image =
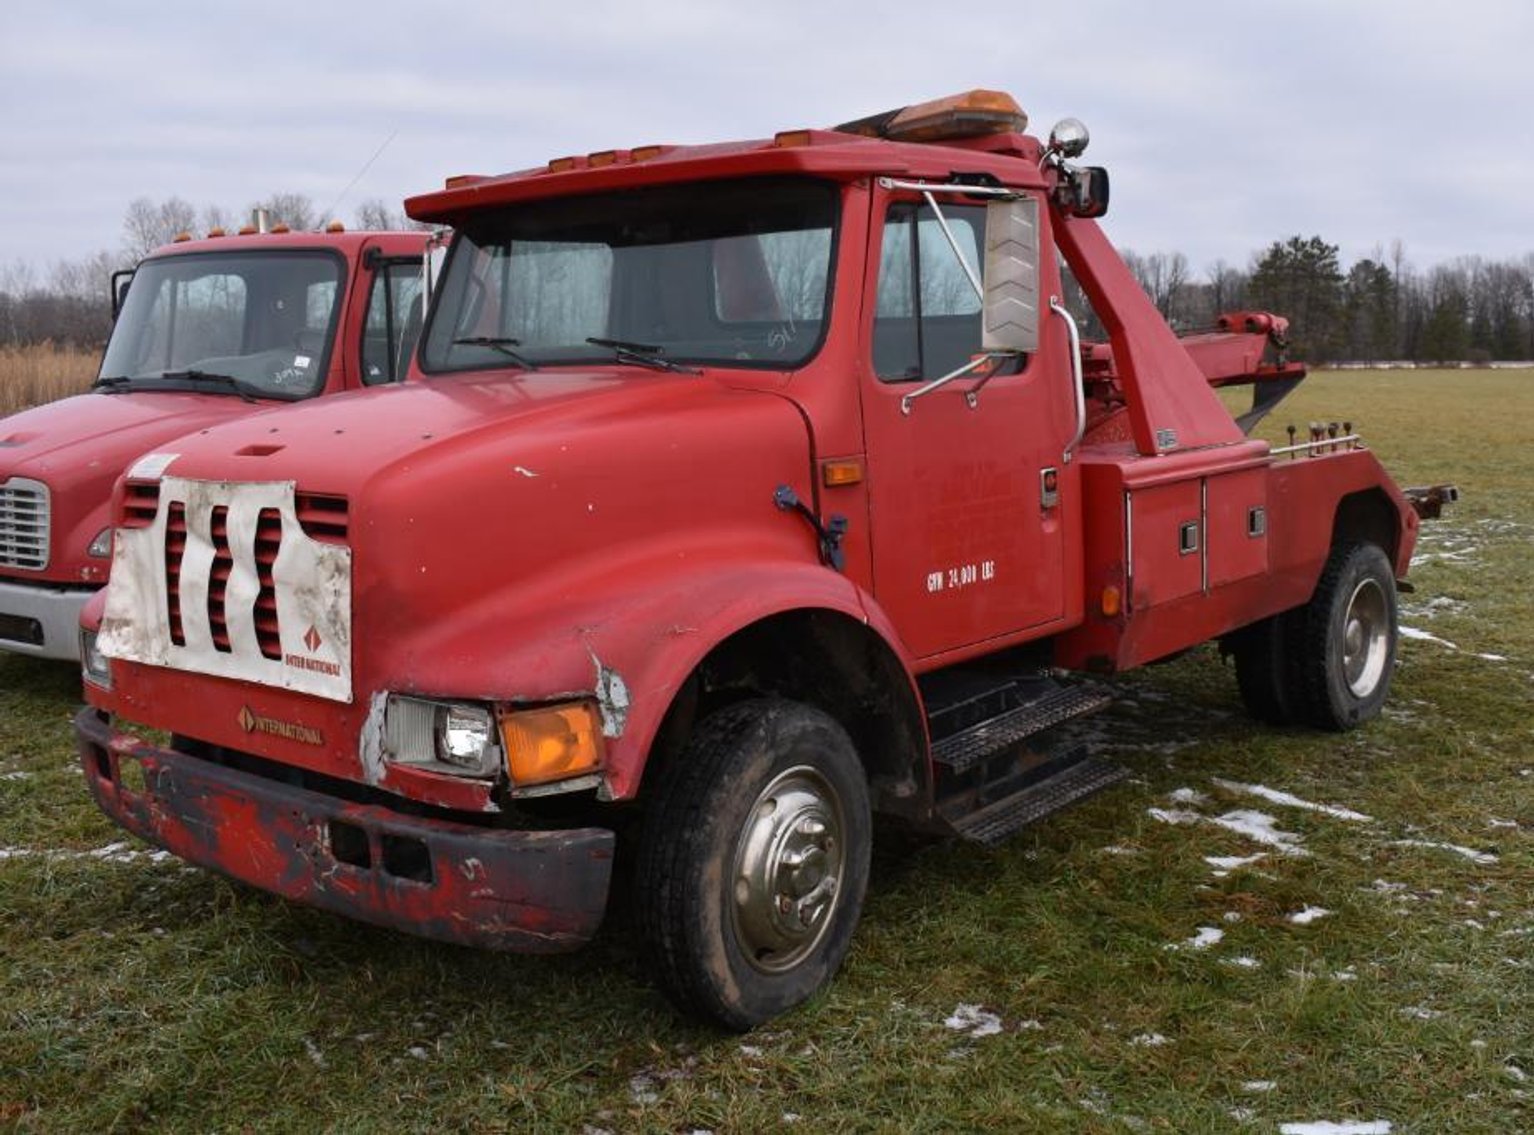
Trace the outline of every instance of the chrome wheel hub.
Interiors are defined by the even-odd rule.
[[[743,954],[760,970],[777,973],[798,964],[818,943],[830,925],[838,900],[844,865],[844,817],[837,793],[820,773],[806,765],[783,771],[762,790],[751,808],[736,846],[732,892],[733,926]]]
[[[1389,653],[1389,607],[1387,597],[1377,581],[1367,578],[1359,583],[1349,600],[1343,626],[1343,676],[1352,695],[1367,699],[1379,685],[1384,676]]]

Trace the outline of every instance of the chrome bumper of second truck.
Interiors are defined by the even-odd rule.
[[[506,830],[402,813],[383,806],[355,803],[149,744],[116,730],[97,710],[87,707],[76,718],[77,741],[86,781],[100,808],[122,827],[188,861],[297,902],[424,937],[484,948],[537,953],[574,949],[595,934],[605,910],[615,842],[613,831],[595,828],[552,831]]]
[[[95,588],[68,588],[42,583],[21,583],[0,579],[0,649],[36,657],[79,661],[79,620],[82,609],[95,592]]]

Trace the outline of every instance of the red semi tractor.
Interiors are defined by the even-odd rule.
[[[409,327],[419,328],[425,233],[278,233],[252,232],[169,243],[113,280],[115,322],[94,391],[0,418],[0,649],[43,658],[79,659],[81,609],[107,578],[111,540],[111,494],[114,483],[135,459],[170,439],[274,405],[402,378]]]
[[[1072,165],[1086,132],[1070,119],[1041,143],[1009,96],[974,92],[849,123],[742,143],[607,150],[500,177],[464,177],[406,203],[411,216],[457,230],[407,382],[217,426],[168,444],[121,486],[110,589],[92,610],[79,748],[90,791],[116,822],[186,859],[292,899],[431,938],[520,951],[567,950],[598,930],[613,878],[630,879],[637,929],[661,986],[686,1009],[742,1030],[796,1005],[829,980],[846,953],[864,896],[874,815],[988,843],[1113,781],[1119,771],[1051,741],[1054,726],[1104,700],[1065,672],[1111,674],[1220,638],[1234,653],[1242,694],[1262,718],[1346,729],[1379,712],[1396,655],[1396,581],[1405,575],[1419,525],[1411,503],[1356,437],[1323,435],[1286,452],[1247,436],[1213,387],[1252,382],[1254,419],[1305,373],[1272,353],[1283,321],[1242,313],[1214,333],[1179,341],[1099,229],[1108,174]],[[1106,343],[1083,344],[1063,303],[1062,258],[1106,329]]]

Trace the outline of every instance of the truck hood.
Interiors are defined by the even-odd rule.
[[[87,558],[87,546],[110,522],[110,495],[116,479],[135,459],[171,438],[235,417],[247,416],[258,408],[236,397],[176,392],[133,392],[118,394],[82,394],[23,411],[0,420],[0,484],[15,477],[41,482],[49,492],[50,559],[46,571],[25,573],[29,579],[40,582],[97,584],[105,577],[106,561]]]
[[[52,484],[71,481],[97,470],[107,486],[133,459],[167,439],[236,417],[249,415],[255,407],[237,397],[175,392],[133,392],[111,395],[99,393],[75,395],[0,419],[0,474],[29,476]]]
[[[775,503],[778,485],[811,492],[810,432],[798,407],[777,392],[731,387],[728,375],[685,375],[616,368],[438,379],[339,395],[167,441],[132,482],[132,501],[158,500],[152,524],[143,512],[119,533],[103,627],[104,650],[116,657],[254,682],[343,702],[366,698],[369,690],[447,688],[448,666],[478,656],[456,640],[492,632],[507,643],[537,640],[527,623],[576,598],[589,611],[603,595],[634,595],[638,578],[658,581],[720,554],[790,563],[804,561],[813,533]],[[172,508],[185,518],[186,544],[177,593],[184,644],[169,637],[170,613],[161,600],[166,525]],[[224,600],[209,600],[211,583],[220,556],[229,569]],[[218,611],[226,613],[231,649],[221,644]],[[249,606],[267,596],[264,617]]]
[[[215,425],[160,447],[172,459],[165,469],[166,474],[200,480],[293,481],[306,491],[346,497],[359,497],[370,481],[436,463],[433,457],[478,452],[482,443],[496,446],[498,468],[508,475],[534,479],[550,471],[535,470],[528,455],[555,434],[579,433],[583,448],[591,444],[591,432],[638,417],[664,416],[704,402],[748,397],[705,377],[621,368],[450,376],[358,391],[286,407],[278,413]]]

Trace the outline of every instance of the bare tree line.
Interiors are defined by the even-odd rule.
[[[1338,246],[1296,234],[1251,255],[1245,269],[1220,259],[1197,273],[1182,252],[1123,253],[1127,266],[1163,315],[1180,331],[1211,326],[1220,313],[1253,308],[1275,311],[1290,318],[1293,356],[1312,362],[1404,360],[1444,362],[1534,359],[1534,253],[1504,260],[1464,257],[1423,270],[1412,265],[1400,240],[1342,269]],[[304,194],[279,192],[253,202],[238,214],[219,205],[196,206],[180,197],[134,199],[125,210],[120,248],[54,264],[44,273],[19,260],[0,269],[0,345],[18,345],[47,341],[92,349],[103,344],[110,329],[109,277],[181,233],[204,235],[213,230],[236,231],[258,209],[296,231],[314,230],[327,221]],[[355,207],[351,227],[364,230],[415,227],[399,209],[375,198]]]
[[[0,345],[13,346],[52,341],[57,345],[96,349],[104,344],[111,327],[110,276],[117,270],[132,267],[148,253],[184,233],[199,237],[221,229],[232,235],[262,209],[271,224],[284,224],[294,231],[314,230],[327,222],[307,195],[280,191],[253,202],[241,212],[217,204],[197,206],[176,195],[157,202],[144,196],[130,202],[123,217],[121,243],[116,250],[101,250],[78,260],[58,260],[42,272],[22,260],[0,267]],[[350,227],[362,230],[419,228],[399,209],[377,198],[357,205]]]

